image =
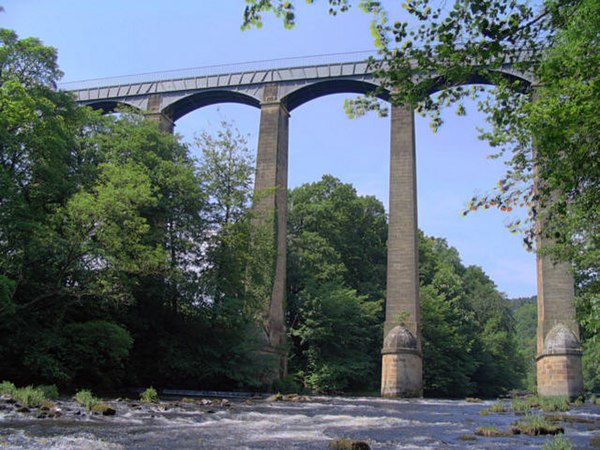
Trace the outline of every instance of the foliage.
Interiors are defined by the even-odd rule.
[[[54,400],[58,399],[59,395],[59,393],[58,389],[56,385],[40,385],[36,388],[43,392],[45,398],[49,400]]]
[[[252,193],[252,177],[254,170],[254,162],[251,154],[247,146],[247,139],[235,128],[233,123],[223,121],[220,128],[214,135],[204,130],[195,140],[195,144],[201,151],[199,174],[205,192],[209,199],[211,222],[218,226],[223,226],[237,222],[243,217],[249,205]]]
[[[513,428],[513,433],[520,433],[535,436],[540,435],[565,433],[562,427],[552,424],[542,415],[528,415],[517,422]]]
[[[142,392],[140,394],[140,400],[145,403],[155,403],[159,402],[159,398],[158,393],[153,387],[149,387]]]
[[[90,390],[83,389],[76,392],[74,398],[77,402],[83,406],[90,412],[96,405],[100,403],[100,400],[94,396]]]
[[[519,352],[522,356],[525,365],[526,375],[523,384],[530,392],[535,392],[536,388],[536,365],[535,358],[537,350],[537,297],[528,297],[530,298],[512,299],[511,304],[516,328],[517,340]]]
[[[357,296],[356,292],[337,283],[329,283],[317,288],[309,289],[304,292],[301,299],[303,304],[299,312],[303,318],[303,322],[292,330],[292,335],[299,338],[300,344],[305,350],[303,355],[307,361],[304,384],[315,392],[339,392],[365,383],[365,376],[374,373],[375,363],[368,353],[372,340],[370,332],[376,325],[380,305],[369,301],[364,297]]]
[[[112,388],[119,385],[124,376],[124,364],[132,347],[133,341],[128,331],[115,323],[104,321],[90,321],[82,323],[70,323],[64,327],[63,336],[69,347],[65,346],[66,353],[63,358],[64,363],[71,376],[71,381],[78,384],[87,383],[108,388]]]
[[[361,390],[374,389],[378,380],[379,352],[382,317],[382,302],[385,279],[385,248],[386,230],[385,213],[381,204],[372,197],[359,197],[353,187],[330,176],[324,176],[319,182],[302,185],[289,193],[288,294],[287,322],[294,348],[289,370],[297,373],[307,387],[318,392],[337,392],[350,389]]]
[[[548,412],[562,411],[566,411],[570,410],[570,406],[568,398],[564,396],[545,396],[539,398],[540,407],[543,411]]]
[[[17,388],[12,382],[4,381],[0,384],[0,395],[10,396],[24,406],[29,407],[40,406],[48,397],[46,393],[48,387],[37,387],[29,386],[21,388]],[[53,395],[56,390],[55,386],[50,394]]]
[[[39,406],[46,400],[45,393],[41,389],[30,386],[26,386],[28,387],[18,388],[14,394],[14,399],[16,400],[24,406],[28,407],[32,407]]]
[[[17,390],[16,386],[11,382],[5,380],[1,383],[0,384],[0,395],[4,395],[13,396],[14,394]]]
[[[268,361],[256,353],[262,344],[246,289],[247,268],[265,254],[250,252],[250,225],[246,214],[251,191],[250,161],[239,137],[226,127],[214,144],[230,146],[198,166],[178,137],[160,131],[156,123],[130,111],[103,117],[89,109],[77,107],[70,95],[53,89],[58,75],[55,51],[34,39],[19,40],[14,33],[2,30],[0,52],[0,284],[0,372],[24,383],[36,382],[57,383],[64,387],[85,386],[108,389],[123,383],[215,387],[257,386]],[[226,161],[231,177],[221,180],[215,178]]]

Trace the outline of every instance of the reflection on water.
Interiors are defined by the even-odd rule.
[[[475,404],[459,401],[419,400],[393,400],[373,398],[340,398],[315,397],[306,402],[237,401],[226,407],[212,408],[193,403],[166,402],[160,405],[139,407],[123,402],[110,403],[118,411],[115,417],[65,415],[57,419],[36,419],[30,416],[0,410],[0,449],[166,449],[170,450],[203,448],[218,449],[324,449],[333,438],[348,438],[366,441],[374,449],[430,449],[459,448],[486,449],[528,449],[541,447],[550,437],[515,436],[494,438],[474,437],[476,427],[487,425],[507,430],[518,417],[512,414],[491,414],[485,417],[479,414],[480,410],[490,406],[490,402]],[[573,409],[569,414],[588,418],[582,423],[564,423],[566,434],[576,448],[592,448],[591,437],[600,435],[600,406],[588,406]],[[75,412],[78,406],[69,403],[66,407]]]

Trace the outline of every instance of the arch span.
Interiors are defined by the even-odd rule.
[[[176,121],[187,114],[193,111],[201,108],[207,106],[220,103],[238,103],[260,108],[260,101],[252,96],[238,92],[229,90],[213,90],[193,94],[182,98],[164,108],[162,113]]]
[[[141,109],[134,105],[123,101],[118,101],[104,100],[95,102],[85,103],[85,105],[93,109],[102,111],[102,114],[107,114],[115,112],[118,108],[132,109],[138,112],[143,112]]]
[[[282,103],[286,105],[287,110],[290,112],[294,109],[310,101],[323,96],[341,93],[354,93],[359,94],[376,93],[377,97],[388,102],[390,97],[388,92],[384,90],[377,92],[379,86],[373,83],[358,80],[342,79],[332,79],[329,80],[310,84],[293,91],[282,98]]]

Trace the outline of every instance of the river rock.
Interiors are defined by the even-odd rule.
[[[335,439],[329,443],[329,448],[333,450],[370,450],[370,446],[364,441],[354,440],[345,438],[343,439]]]
[[[278,393],[277,393],[266,398],[266,401],[271,402],[278,401],[282,401],[283,399],[283,398],[282,394]]]
[[[92,412],[96,414],[101,414],[104,416],[113,416],[116,414],[116,410],[108,405],[104,403],[101,403],[94,405],[91,409]]]

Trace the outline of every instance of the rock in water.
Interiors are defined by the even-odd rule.
[[[335,439],[329,443],[329,448],[333,450],[370,450],[370,446],[366,442],[344,438],[345,439]]]

